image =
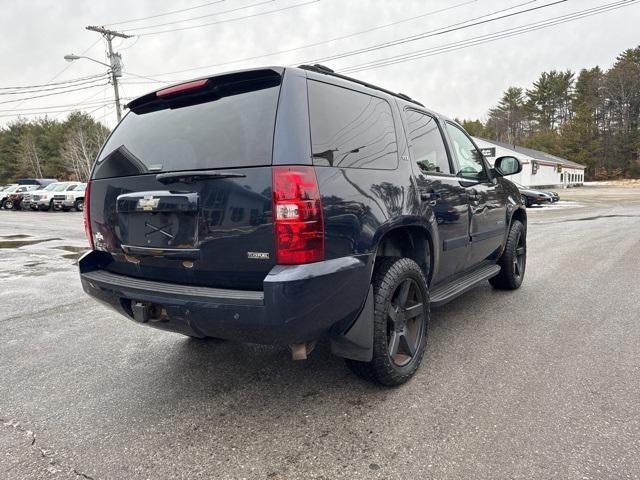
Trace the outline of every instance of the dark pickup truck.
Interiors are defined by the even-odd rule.
[[[385,385],[400,385],[412,376],[424,356],[431,307],[440,306],[486,280],[499,289],[517,289],[523,280],[526,258],[526,213],[517,187],[502,177],[519,172],[522,164],[514,157],[500,157],[491,169],[472,139],[456,122],[428,110],[411,98],[338,74],[321,65],[292,68],[275,67],[232,72],[172,86],[137,98],[128,105],[130,110],[101,149],[85,194],[85,228],[92,249],[79,260],[83,290],[136,322],[198,338],[210,337],[245,342],[289,345],[296,360],[306,358],[317,339],[328,336],[333,354],[344,357],[355,374]]]

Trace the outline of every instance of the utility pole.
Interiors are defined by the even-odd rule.
[[[118,85],[118,78],[122,76],[122,69],[121,54],[113,52],[112,41],[115,37],[125,38],[129,38],[132,36],[123,33],[97,26],[87,26],[86,29],[90,31],[101,33],[107,41],[109,56],[109,62],[111,66],[112,81],[114,89],[117,119],[119,123],[121,119],[121,109]]]

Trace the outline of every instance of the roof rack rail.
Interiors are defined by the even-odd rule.
[[[383,88],[348,76],[337,73],[328,67],[320,64],[315,64],[313,65],[299,65],[298,68],[337,77],[346,80],[380,91],[424,107],[424,105],[416,100],[413,99],[406,94],[393,92]]]

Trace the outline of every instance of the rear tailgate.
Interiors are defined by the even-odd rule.
[[[132,109],[105,144],[93,172],[91,192],[90,215],[96,249],[110,252],[113,260],[106,268],[115,273],[159,281],[225,288],[259,290],[266,275],[275,263],[272,212],[272,182],[271,161],[276,110],[282,72],[269,69],[231,74],[213,78],[193,89],[161,95],[151,94],[131,103]]]

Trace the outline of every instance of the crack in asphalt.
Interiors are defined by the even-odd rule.
[[[53,308],[46,308],[30,312],[27,313],[34,318],[36,318],[43,314],[48,314],[50,315],[55,314],[69,307],[73,307],[79,305],[88,301],[88,297],[76,302],[65,303]],[[21,314],[4,317],[0,317],[0,322],[8,321],[24,319],[25,313],[19,313]]]
[[[66,467],[55,459],[56,453],[53,449],[42,448],[36,445],[37,438],[35,432],[24,427],[23,427],[21,423],[12,419],[0,418],[0,422],[5,427],[10,428],[30,438],[30,442],[29,447],[35,449],[39,452],[41,457],[47,459],[50,466],[50,471],[52,474],[51,468],[56,467],[72,472],[77,476],[90,480],[95,480],[94,478],[74,468]]]

